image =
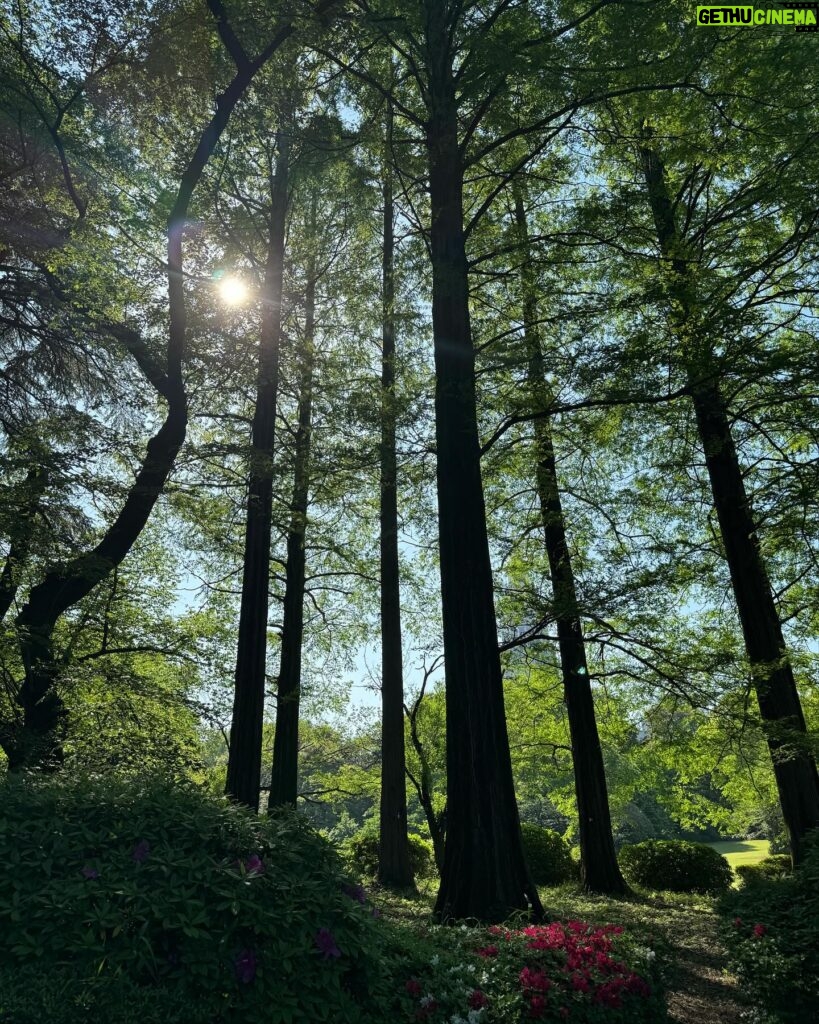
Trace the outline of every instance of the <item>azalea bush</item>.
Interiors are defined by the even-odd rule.
[[[731,967],[739,977],[742,985],[764,1013],[762,1020],[784,1024],[801,1024],[814,1019],[819,1001],[819,836],[814,832],[813,841],[808,843],[804,863],[791,875],[782,873],[756,876],[752,883],[732,892],[721,901],[720,909],[724,919],[724,938],[729,951]]]
[[[731,886],[733,879],[731,867],[723,856],[707,845],[679,840],[647,840],[638,844],[622,846],[618,856],[620,865],[627,880],[650,889],[717,894],[724,892]]]
[[[525,857],[535,884],[541,886],[557,885],[575,879],[578,875],[578,866],[571,854],[571,847],[557,832],[532,823],[522,822],[521,827]]]
[[[619,925],[594,926],[578,920],[512,928],[428,928],[426,942],[438,951],[405,981],[405,992],[414,1005],[414,1019],[443,1024],[513,1024],[531,1021],[571,1021],[581,1024],[604,1021],[655,1024],[666,1018],[654,949],[629,937]]]
[[[193,788],[136,780],[9,778],[0,785],[0,1017],[2,1024],[63,1024],[104,1020],[108,1024],[199,1024],[288,1024],[292,1021],[382,1021],[402,1007],[393,975],[404,975],[403,955],[383,923],[375,920],[361,889],[347,882],[334,849],[295,814],[263,818]]]

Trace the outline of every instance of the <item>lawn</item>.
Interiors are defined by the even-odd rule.
[[[769,856],[769,840],[730,840],[706,843],[727,859],[734,872],[738,866],[756,863]]]

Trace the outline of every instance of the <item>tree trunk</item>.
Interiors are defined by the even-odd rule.
[[[626,893],[628,889],[620,871],[614,847],[603,757],[597,726],[581,621],[578,610],[575,584],[558,481],[550,422],[546,417],[534,420],[537,487],[551,577],[565,701],[570,729],[581,855],[581,880],[586,890],[604,893]],[[535,282],[530,259],[528,229],[522,196],[516,188],[515,201],[516,224],[524,246],[522,277],[524,334],[528,363],[528,383],[534,410],[549,408],[551,395],[547,381],[537,323]]]
[[[17,517],[10,525],[10,544],[0,577],[0,622],[2,622],[14,600],[19,586],[20,572],[28,558],[35,518],[40,506],[40,500],[48,483],[48,471],[43,465],[37,464],[29,467],[23,487],[24,494]]]
[[[399,888],[413,887],[414,881],[409,855],[405,769],[402,643],[399,577],[395,381],[394,252],[393,216],[394,212],[391,160],[392,110],[388,103],[383,187],[382,344],[380,478],[380,603],[382,658],[381,698],[382,704],[382,749],[378,879],[384,885]]]
[[[167,265],[169,324],[166,372],[153,374],[150,381],[167,403],[166,419],[148,443],[145,458],[119,515],[94,549],[49,570],[41,583],[33,587],[17,621],[25,677],[17,698],[23,712],[23,725],[4,746],[12,769],[35,765],[58,766],[62,761],[62,742],[65,725],[65,706],[55,686],[58,670],[53,648],[53,635],[58,618],[69,608],[78,603],[125,558],[142,531],[167,480],[186,435],[188,409],[182,371],[186,338],[183,262],[183,234],[192,195],[239,99],[243,96],[259,69],[292,32],[290,24],[283,25],[254,62],[232,52],[238,69],[225,91],[217,97],[215,112],[199,138],[196,148],[182,176],[167,226]],[[215,16],[223,41],[229,30],[222,12]]]
[[[275,173],[272,181],[267,260],[264,285],[256,400],[252,428],[242,587],[238,635],[234,698],[225,793],[256,811],[259,805],[265,689],[269,592],[274,443],[280,361],[283,273],[289,169],[289,137],[280,131]]]
[[[802,860],[804,835],[819,826],[819,774],[809,747],[805,721],[760,545],[730,427],[730,418],[721,392],[706,327],[696,324],[694,282],[680,244],[662,161],[652,148],[642,147],[640,155],[661,253],[670,263],[672,278],[671,290],[677,311],[675,327],[686,371],[732,585],[776,781],[794,866]]]
[[[294,483],[291,506],[291,517],[287,540],[286,575],[277,705],[269,810],[286,805],[296,807],[298,770],[298,736],[303,635],[305,580],[305,539],[309,490],[312,414],[312,398],[315,357],[314,341],[315,297],[317,264],[314,251],[309,259],[306,297],[305,332],[295,448]],[[316,239],[316,202],[313,198],[311,234]]]
[[[474,352],[469,318],[467,265],[463,224],[463,168],[459,146],[455,90],[443,3],[427,5],[427,45],[430,56],[430,97],[426,139],[430,177],[432,281],[432,310],[436,379],[435,397],[440,561],[447,705],[447,778],[448,818],[443,871],[434,913],[440,920],[471,918],[483,921],[503,921],[513,912],[531,908],[537,918],[544,912],[524,858],[507,733],[482,482],[476,408]]]

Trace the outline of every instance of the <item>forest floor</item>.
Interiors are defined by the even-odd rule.
[[[666,893],[637,895],[622,900],[580,893],[574,886],[541,889],[541,897],[548,918],[561,920],[580,919],[593,924],[618,924],[647,937],[657,949],[665,965],[666,991],[670,1024],[740,1024],[748,1016],[748,1005],[737,985],[737,979],[726,969],[726,952],[719,935],[719,920],[712,900],[707,897]],[[372,892],[373,900],[387,915],[402,919],[406,923],[426,917],[432,905],[435,890],[431,889],[411,900],[399,899],[382,892]]]

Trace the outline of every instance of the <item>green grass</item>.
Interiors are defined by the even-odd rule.
[[[754,864],[769,856],[769,840],[737,840],[735,841],[723,841],[706,843],[726,858],[734,872],[739,865]]]

